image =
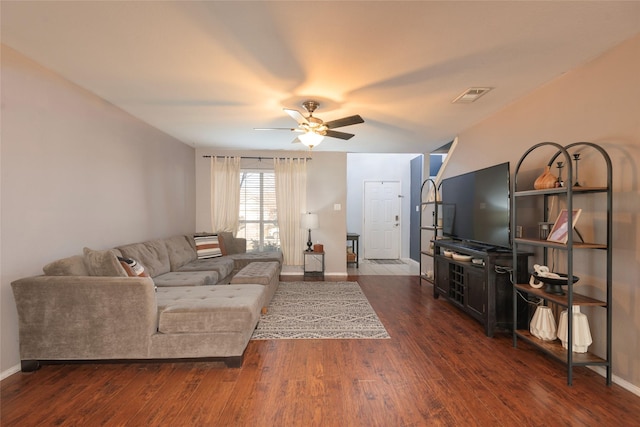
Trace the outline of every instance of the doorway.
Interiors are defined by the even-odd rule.
[[[364,214],[363,218],[364,226],[364,257],[368,259],[400,259],[400,251],[401,209],[400,203],[401,197],[401,186],[399,181],[364,181]]]

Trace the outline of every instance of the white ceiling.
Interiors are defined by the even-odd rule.
[[[322,104],[315,114],[326,121],[360,113],[366,123],[337,129],[357,134],[349,141],[327,138],[315,151],[426,153],[452,140],[457,134],[523,96],[640,32],[640,2],[585,2],[383,1],[327,2],[323,1],[195,2],[148,1],[125,2],[1,1],[2,42],[157,128],[192,146],[246,149],[303,150],[302,144],[291,145],[295,134],[285,131],[259,132],[253,127],[294,127],[296,123],[282,111],[282,107],[301,109],[302,100],[315,99]],[[496,88],[472,104],[451,104],[452,100],[472,85]]]

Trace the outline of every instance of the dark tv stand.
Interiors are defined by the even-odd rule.
[[[434,265],[435,275],[434,298],[443,297],[481,323],[485,328],[486,335],[492,338],[496,330],[513,331],[513,289],[510,279],[510,272],[513,262],[513,254],[510,250],[455,240],[435,240],[434,245],[435,260]],[[517,283],[524,283],[528,281],[528,257],[532,254],[523,252],[517,255],[519,277]],[[444,255],[445,250],[483,260],[481,264],[453,259]],[[517,309],[526,312],[526,302],[522,300],[522,305]],[[517,318],[527,320],[524,315]]]

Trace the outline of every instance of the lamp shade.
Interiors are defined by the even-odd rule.
[[[298,139],[306,146],[311,148],[320,144],[324,138],[324,136],[312,131],[308,131],[298,136]]]
[[[301,215],[301,228],[303,229],[310,230],[317,229],[318,227],[318,215],[316,214],[310,213],[306,213]]]

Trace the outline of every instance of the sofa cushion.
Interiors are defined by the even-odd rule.
[[[213,235],[201,236],[194,236],[194,239],[196,247],[197,259],[206,259],[218,257],[222,256],[217,234],[211,234]]]
[[[233,260],[227,257],[218,257],[220,258],[197,259],[181,267],[178,271],[182,272],[193,271],[217,271],[221,280],[231,274],[234,270],[235,265]]]
[[[121,252],[123,257],[133,259],[145,266],[150,276],[154,278],[170,271],[170,263],[167,248],[163,240],[152,240],[146,242],[130,244],[118,248]]]
[[[50,276],[89,276],[89,274],[85,264],[83,255],[75,255],[70,257],[65,258],[54,261],[44,266],[43,269],[44,274]]]
[[[164,240],[167,250],[169,258],[171,271],[175,271],[184,265],[198,258],[195,250],[185,235],[179,235]]]
[[[280,266],[278,262],[273,261],[271,262],[253,262],[241,269],[231,280],[230,284],[255,284],[268,285],[275,280],[277,281],[279,276]]]
[[[240,270],[248,265],[253,262],[278,262],[281,266],[283,262],[283,255],[281,251],[266,251],[264,252],[259,252],[241,253],[230,255],[229,254],[229,258],[233,260],[235,264],[234,269],[234,273],[236,273]]]
[[[276,261],[269,262],[253,262],[247,265],[234,275],[230,282],[232,285],[247,284],[259,284],[265,286],[265,299],[263,302],[263,309],[265,313],[267,308],[273,297],[279,285],[280,264]]]
[[[153,278],[154,282],[157,287],[169,287],[192,286],[198,286],[215,285],[219,280],[219,274],[215,271],[191,271],[189,272],[171,272],[160,275]]]
[[[264,293],[264,285],[222,285],[216,286],[176,288],[160,288],[157,293],[159,322],[158,329],[160,333],[168,334],[183,333],[205,333],[250,331],[254,329],[259,319]]]
[[[85,247],[83,250],[85,267],[89,275],[92,276],[127,277],[127,274],[117,258],[117,253],[113,250],[94,250]]]

